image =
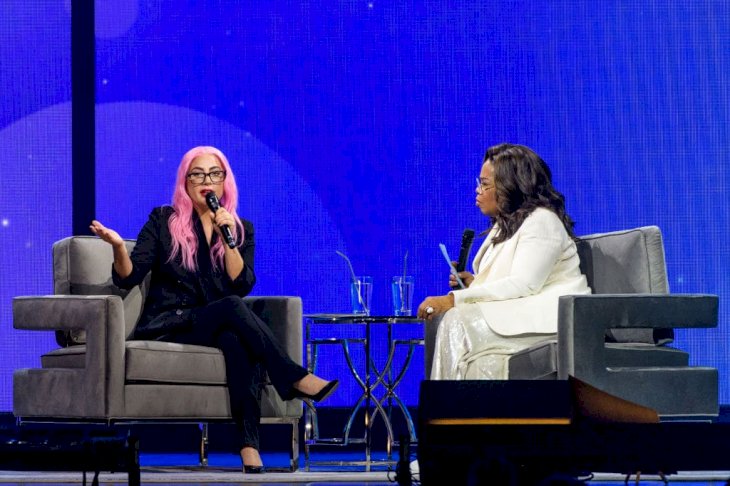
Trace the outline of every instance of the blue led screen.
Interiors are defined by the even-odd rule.
[[[71,232],[71,191],[70,16],[62,1],[45,1],[23,2],[13,0],[0,3],[0,144],[3,148],[3,166],[0,184],[0,411],[12,410],[12,373],[14,369],[40,366],[40,355],[56,347],[53,333],[23,331],[12,328],[11,303],[15,296],[53,293],[51,245]]]
[[[348,269],[338,250],[348,254],[357,273],[374,276],[373,314],[390,314],[390,277],[401,274],[407,251],[407,271],[416,278],[415,302],[446,291],[447,269],[437,247],[443,241],[455,257],[463,228],[485,229],[487,223],[474,206],[474,182],[486,147],[506,140],[531,146],[550,164],[580,235],[656,224],[663,230],[672,292],[720,294],[720,328],[677,332],[676,345],[691,352],[691,362],[720,368],[722,403],[730,403],[726,298],[730,295],[727,194],[730,182],[726,169],[729,143],[730,6],[718,1],[639,2],[437,2],[318,1],[240,2],[226,0],[198,2],[112,0],[97,3],[97,217],[126,237],[134,238],[153,206],[169,203],[176,168],[183,153],[196,144],[219,146],[231,159],[241,193],[240,214],[255,223],[256,235],[257,295],[301,295],[305,313],[349,311]],[[50,243],[70,232],[70,198],[68,9],[62,1],[45,1],[43,13],[16,0],[3,3],[24,27],[3,15],[0,51],[0,79],[3,91],[0,134],[13,164],[35,170],[12,172],[4,179],[0,212],[2,237],[0,410],[10,410],[12,369],[37,365],[39,349],[53,340],[12,330],[9,308],[12,295],[50,292]],[[340,376],[345,362],[332,352],[319,362],[321,375]],[[418,370],[412,370],[403,389],[407,403],[416,404]],[[358,389],[352,381],[328,404],[350,404]],[[50,151],[45,163],[27,158],[25,146]],[[53,122],[53,139],[34,120]],[[25,204],[17,205],[11,193],[22,187]],[[44,222],[36,221],[34,208],[44,208]],[[38,269],[28,281],[27,267]]]

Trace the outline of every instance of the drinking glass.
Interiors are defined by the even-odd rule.
[[[372,289],[373,280],[371,276],[357,276],[351,283],[350,288],[351,292],[352,313],[354,314],[370,316]]]
[[[412,316],[412,307],[414,284],[414,276],[393,276],[392,281],[393,313],[396,316]]]

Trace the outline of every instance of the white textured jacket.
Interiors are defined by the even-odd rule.
[[[548,209],[538,208],[527,217],[517,232],[509,239],[497,245],[491,243],[497,228],[492,229],[482,244],[473,261],[475,278],[468,288],[453,291],[456,306],[471,303],[477,303],[491,329],[499,334],[507,336],[529,333],[557,333],[558,296],[592,293],[580,271],[576,245],[569,236],[557,215]]]

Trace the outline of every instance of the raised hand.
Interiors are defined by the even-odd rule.
[[[106,228],[103,224],[96,220],[93,220],[90,225],[90,229],[94,234],[98,236],[104,241],[115,247],[122,246],[124,245],[124,242],[120,235],[115,231],[109,228]]]
[[[114,259],[114,268],[121,277],[125,278],[131,274],[133,269],[133,265],[127,251],[124,241],[117,232],[104,226],[98,220],[93,220],[90,226],[91,231],[113,247]]]

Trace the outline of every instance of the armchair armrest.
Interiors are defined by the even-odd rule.
[[[243,299],[251,308],[271,329],[274,335],[286,350],[291,359],[299,364],[303,364],[302,302],[300,297],[286,296],[250,296]]]
[[[635,403],[654,409],[663,417],[690,417],[706,419],[718,415],[718,374],[715,368],[680,366],[606,366],[604,332],[609,328],[704,328],[717,326],[718,316],[718,297],[714,295],[694,294],[604,294],[600,295],[568,296],[560,297],[558,315],[558,379],[564,379],[573,376],[604,391]]]
[[[114,415],[113,406],[123,404],[125,336],[125,328],[123,302],[119,296],[109,295],[86,296],[74,295],[50,295],[48,296],[30,296],[14,298],[12,306],[14,328],[30,330],[75,330],[82,329],[86,331],[85,369],[74,385],[75,392],[85,397],[84,404],[90,408],[78,412],[85,416],[94,417],[102,417]],[[52,369],[35,371],[36,379],[52,388],[53,384]],[[46,379],[42,375],[48,375]]]
[[[566,316],[565,310],[582,320],[588,318],[604,328],[632,328],[649,327],[664,328],[668,327],[675,328],[716,327],[718,315],[718,296],[705,294],[594,294],[592,295],[570,295],[560,297],[560,317]]]
[[[79,295],[48,295],[46,296],[25,296],[15,297],[12,304],[13,320],[14,329],[35,330],[89,330],[104,319],[111,318],[115,310],[121,312],[122,299],[118,296],[106,295],[85,296]]]
[[[559,297],[558,341],[559,353],[558,377],[564,380],[568,375],[588,377],[593,375],[599,367],[605,367],[604,338],[606,329],[613,328],[707,328],[716,326],[718,318],[718,299],[717,295],[695,294],[602,294],[598,295],[573,295]]]
[[[558,308],[558,345],[560,356],[558,367],[558,377],[564,379],[571,375],[592,375],[589,369],[604,365],[605,330],[611,328],[694,328],[717,327],[718,305],[717,295],[695,294],[602,294],[600,295],[567,295],[560,297]]]

